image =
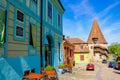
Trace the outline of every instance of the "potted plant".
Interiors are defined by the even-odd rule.
[[[50,71],[50,70],[54,70],[54,67],[50,66],[52,65],[47,65],[45,69],[45,70]]]
[[[64,64],[58,64],[59,72],[61,74],[62,74],[64,66]]]

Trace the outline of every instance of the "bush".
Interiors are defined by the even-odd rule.
[[[62,69],[63,67],[64,69],[64,64],[58,64],[58,68]]]
[[[54,67],[50,66],[52,65],[47,65],[49,66],[46,66],[45,70],[54,70]]]

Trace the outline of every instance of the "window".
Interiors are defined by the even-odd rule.
[[[70,50],[70,57],[72,57],[72,52],[71,54],[72,50]]]
[[[32,47],[33,45],[32,34],[32,28],[30,24],[30,38],[29,36],[30,40],[29,38],[29,43]]]
[[[37,40],[36,33],[36,27],[35,26],[30,24],[30,35],[29,39],[30,37],[29,44],[35,48],[36,48],[37,45],[36,40]]]
[[[60,26],[60,15],[58,13],[58,26]]]
[[[50,2],[48,2],[48,17],[51,18],[52,18],[52,6]]]
[[[83,46],[80,46],[80,49],[83,49]]]
[[[66,47],[63,48],[66,49]]]
[[[24,35],[23,31],[23,27],[17,25],[16,28],[16,36],[21,37],[23,37],[23,33]]]
[[[30,4],[29,5],[30,1],[31,0],[26,0],[26,4],[28,8]]]
[[[80,61],[84,61],[84,55],[80,55]]]
[[[91,49],[93,49],[93,46],[91,46]]]
[[[38,0],[33,0],[33,2],[37,4]]]
[[[98,42],[98,38],[92,38],[94,44],[96,44]]]
[[[14,37],[13,36],[14,40],[25,41],[26,37],[26,30],[25,19],[25,15],[22,10],[18,10],[20,9],[15,8],[14,15],[15,13],[14,17],[15,15],[14,21],[15,19],[14,24],[14,35],[13,33]]]
[[[61,61],[60,56],[60,43],[58,43],[58,47],[59,53],[59,61]]]
[[[24,22],[24,16],[23,12],[22,12],[18,10],[17,11],[17,20],[20,20],[18,21]]]

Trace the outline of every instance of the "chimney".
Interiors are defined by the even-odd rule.
[[[70,38],[70,36],[67,36],[67,38]]]

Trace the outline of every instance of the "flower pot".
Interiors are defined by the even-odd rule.
[[[59,69],[59,73],[62,74],[63,69]]]

